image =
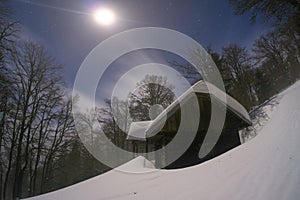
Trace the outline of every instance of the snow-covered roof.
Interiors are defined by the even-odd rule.
[[[211,95],[217,98],[217,100],[225,105],[233,112],[242,119],[248,124],[251,125],[252,123],[249,115],[247,111],[239,102],[229,95],[218,88],[212,84],[207,82],[201,81],[200,81],[193,85],[191,89],[195,91],[194,92],[198,93],[202,93]],[[224,94],[226,98],[226,99],[223,98]],[[209,86],[209,91],[208,89]]]
[[[132,122],[130,126],[128,134],[126,139],[129,140],[133,140],[146,141],[146,131],[151,123],[153,122],[151,121],[142,121],[138,122]]]
[[[138,140],[145,141],[146,135],[153,135],[159,132],[163,126],[165,122],[164,118],[166,117],[166,114],[174,113],[179,107],[179,102],[183,103],[193,96],[190,95],[194,93],[208,94],[212,97],[215,97],[219,102],[223,104],[230,110],[248,124],[251,125],[251,120],[248,113],[244,107],[237,101],[232,97],[227,94],[212,84],[201,80],[196,83],[179,97],[163,111],[152,121],[136,122],[131,123],[127,139],[130,140]]]

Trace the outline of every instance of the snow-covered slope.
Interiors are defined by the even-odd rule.
[[[207,200],[211,199],[240,200],[274,200],[300,200],[300,122],[300,82],[297,83],[276,97],[279,101],[270,118],[256,137],[244,144],[214,159],[196,166],[177,170],[150,170],[146,173],[140,173],[134,174],[121,172],[117,170],[113,170],[109,172],[64,189],[54,192],[33,198],[30,200],[80,200],[84,199],[95,200],[101,200],[116,199],[123,200],[140,199],[145,200],[162,199],[195,200],[202,199]],[[143,159],[137,158],[124,168],[133,166],[141,169],[145,167]]]

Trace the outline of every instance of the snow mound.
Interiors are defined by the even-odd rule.
[[[95,200],[126,200],[141,199],[145,200],[162,199],[192,200],[196,199],[215,200],[223,199],[238,200],[267,200],[271,199],[290,200],[299,200],[300,194],[300,155],[299,151],[300,137],[300,82],[298,82],[281,94],[281,98],[267,123],[260,129],[260,133],[254,138],[246,143],[213,159],[199,165],[182,169],[170,170],[156,170],[151,173],[125,173],[119,170],[112,170],[104,174],[66,188],[47,194],[31,198],[29,200],[80,200],[84,199]],[[121,169],[141,169],[145,168],[144,162],[148,163],[143,157],[139,157],[121,166]]]
[[[272,116],[277,108],[278,105],[281,99],[284,95],[285,90],[284,92],[276,95],[271,98],[260,105],[254,108],[249,114],[252,122],[252,126],[250,126],[240,131],[240,134],[241,142],[244,143],[252,139],[257,135],[259,134],[263,127],[267,124],[269,120]]]
[[[125,172],[139,173],[144,172],[150,172],[156,170],[155,167],[152,162],[148,160],[144,157],[142,156],[138,156],[138,157],[116,168],[115,170],[117,170]]]

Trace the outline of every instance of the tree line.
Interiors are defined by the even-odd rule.
[[[15,199],[28,196],[32,196],[54,190],[74,183],[95,175],[107,168],[104,167],[98,163],[91,165],[95,161],[83,147],[79,140],[74,127],[74,123],[72,115],[72,103],[70,95],[66,91],[66,87],[61,76],[61,67],[46,51],[41,45],[31,41],[21,41],[18,39],[21,33],[20,27],[18,23],[12,20],[10,10],[1,5],[0,12],[0,122],[0,199]]]
[[[253,110],[255,107],[292,84],[300,78],[300,2],[297,0],[284,0],[280,1],[264,0],[260,1],[254,0],[229,0],[237,15],[241,15],[250,12],[251,16],[251,22],[255,23],[256,19],[260,17],[264,19],[266,24],[271,26],[271,31],[259,37],[254,43],[249,53],[246,48],[233,46],[223,49],[221,58],[225,66],[221,67],[233,72],[233,78],[227,75],[223,75],[225,79],[229,77],[229,83],[236,83],[231,86],[227,86],[227,90],[244,104],[248,110]],[[242,67],[245,71],[241,73],[240,67]],[[247,88],[246,90],[240,89],[244,87]],[[238,77],[242,77],[239,81]],[[242,94],[243,91],[247,93]]]
[[[284,0],[280,1],[264,0],[260,1],[254,0],[229,0],[230,3],[234,9],[236,14],[241,15],[251,11],[251,22],[255,23],[257,17],[264,17],[265,23],[271,27],[269,32],[260,36],[251,47],[247,47],[235,44],[231,44],[222,48],[221,52],[214,51],[211,47],[205,48],[215,63],[223,79],[226,92],[237,99],[249,111],[255,109],[255,107],[292,84],[300,78],[300,19],[300,3],[296,0]],[[171,62],[172,65],[182,71],[185,76],[193,83],[201,79],[201,76],[195,68],[188,64],[183,64],[176,62]],[[191,53],[195,65],[202,65],[201,61],[197,58],[201,55],[201,51],[197,49]]]
[[[108,170],[110,169],[95,159],[89,154],[80,141],[76,131],[72,114],[72,102],[61,75],[61,66],[46,51],[41,45],[31,41],[19,41],[21,30],[18,23],[13,21],[9,10],[2,6],[0,10],[0,149],[0,199],[15,199],[40,194],[70,185]],[[251,49],[234,44],[223,47],[221,52],[217,52],[208,47],[207,51],[215,62],[222,76],[227,92],[238,100],[250,111],[269,98],[300,79],[300,64],[299,15],[300,10],[298,0],[277,1],[267,0],[258,1],[254,0],[229,0],[238,15],[251,11],[253,23],[258,15],[262,15],[273,27],[271,31],[259,37],[254,43]],[[174,99],[172,88],[164,77],[149,76],[136,85],[141,89],[131,94],[128,102],[117,99],[107,99],[104,108],[99,108],[81,116],[81,129],[90,129],[92,141],[97,139],[97,130],[93,130],[93,122],[99,122],[103,131],[111,141],[120,147],[128,150],[132,149],[131,143],[127,141],[124,130],[128,131],[130,123],[129,115],[134,121],[149,120],[149,108],[156,103],[167,107]],[[180,69],[192,83],[202,78],[192,67],[173,62],[173,66]],[[191,56],[197,57],[199,52],[195,50]],[[158,83],[146,85],[147,81]]]

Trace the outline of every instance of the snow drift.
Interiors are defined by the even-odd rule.
[[[162,199],[182,199],[186,200],[190,199],[194,200],[202,199],[207,200],[211,199],[250,200],[261,200],[276,199],[299,200],[300,196],[300,155],[299,151],[300,137],[300,82],[297,83],[277,96],[278,103],[274,109],[270,118],[260,130],[258,135],[254,138],[246,143],[211,160],[196,166],[175,170],[154,170],[152,165],[143,158],[139,157],[123,165],[118,169],[127,168],[133,168],[142,173],[126,173],[116,169],[96,177],[63,189],[43,195],[31,198],[29,200],[83,200],[81,199],[98,200],[118,199],[122,200],[141,199],[145,200]]]

